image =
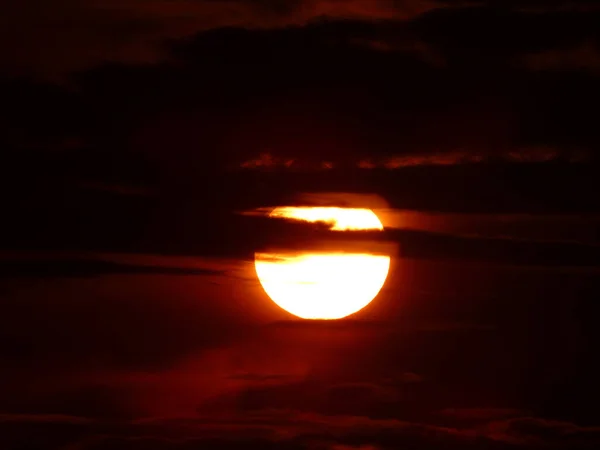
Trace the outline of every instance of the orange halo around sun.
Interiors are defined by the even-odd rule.
[[[390,256],[365,253],[320,253],[316,252],[296,253],[262,253],[255,254],[255,266],[258,277],[266,293],[279,306],[295,316],[306,319],[339,319],[359,311],[371,302],[379,292],[387,278],[390,262]],[[322,207],[278,207],[271,212],[270,216],[313,222],[323,221],[331,224],[331,230],[383,230],[383,225],[375,213],[369,209]]]

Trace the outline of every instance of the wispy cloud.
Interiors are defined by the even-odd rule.
[[[393,419],[379,419],[363,416],[341,415],[327,415],[288,409],[272,409],[244,413],[243,415],[217,414],[209,416],[182,416],[147,418],[113,426],[104,426],[102,431],[71,444],[71,448],[86,449],[111,449],[143,442],[146,448],[164,449],[179,448],[183,445],[208,446],[223,448],[246,448],[250,445],[260,448],[296,448],[361,449],[396,448],[410,444],[412,448],[429,448],[433,445],[443,445],[447,448],[480,448],[486,446],[503,444],[519,448],[534,445],[551,445],[554,449],[579,448],[583,445],[591,446],[598,443],[600,428],[578,426],[572,423],[546,420],[530,417],[491,421],[483,426],[455,428]]]
[[[428,166],[439,166],[473,164],[483,164],[500,161],[514,163],[540,163],[558,160],[572,162],[580,162],[588,160],[591,156],[589,152],[582,149],[559,149],[550,147],[539,146],[535,147],[508,149],[502,152],[487,152],[474,150],[446,151],[437,153],[405,154],[380,158],[365,158],[354,161],[353,167],[364,170],[379,169],[395,170],[409,167]],[[255,158],[242,162],[239,168],[246,169],[275,169],[282,170],[307,169],[316,171],[335,168],[339,165],[343,167],[348,167],[347,161],[325,161],[319,165],[309,161],[305,161],[299,156],[292,159],[286,158],[280,158],[270,153],[263,153]]]
[[[149,264],[142,264],[136,265],[96,259],[45,259],[32,260],[0,260],[0,278],[7,277],[11,278],[28,277],[87,277],[120,274],[153,274],[176,275],[221,275],[222,271],[192,267],[157,266]]]
[[[589,72],[595,74],[600,74],[600,50],[599,43],[590,40],[574,45],[563,47],[550,49],[528,54],[521,57],[521,61],[527,68],[537,71],[576,71]]]

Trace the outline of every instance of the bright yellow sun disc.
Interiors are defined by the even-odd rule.
[[[362,309],[374,299],[384,284],[389,270],[390,256],[364,253],[306,253],[256,253],[255,258],[255,266],[258,277],[265,291],[276,304],[293,315],[307,319],[337,319],[345,317]],[[270,215],[274,217],[283,217],[312,222],[321,221],[331,222],[331,230],[382,230],[383,226],[377,217],[371,210],[363,209],[325,208],[295,208],[287,207],[275,209]]]

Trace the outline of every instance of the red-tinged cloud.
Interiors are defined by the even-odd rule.
[[[535,418],[522,418],[491,422],[484,427],[468,428],[443,427],[419,422],[410,422],[393,419],[377,419],[364,416],[338,415],[326,415],[287,409],[273,409],[240,414],[222,414],[170,417],[145,418],[116,424],[106,424],[97,432],[71,443],[69,448],[102,450],[140,447],[154,449],[189,448],[277,448],[348,449],[413,448],[459,448],[463,449],[480,448],[526,448],[531,445],[548,446],[559,449],[590,447],[598,443],[599,431],[598,427],[582,427],[571,423],[552,421]],[[35,430],[42,433],[46,430]]]
[[[376,159],[368,158],[360,159],[354,162],[354,167],[365,170],[376,169],[386,169],[390,170],[421,166],[437,166],[486,163],[500,161],[516,163],[539,163],[559,160],[571,162],[581,162],[590,159],[590,154],[584,150],[578,149],[559,150],[554,147],[533,147],[513,149],[501,152],[457,151],[452,151],[435,153],[413,154],[400,155]],[[243,162],[239,165],[243,169],[302,169],[321,170],[335,168],[338,163],[334,161],[324,161],[319,165],[304,161],[300,158],[288,159],[279,158],[275,155],[270,153],[263,153],[257,157]]]
[[[451,444],[461,443],[465,444],[478,435],[473,430],[460,430],[418,423],[407,422],[391,419],[374,419],[363,416],[332,416],[294,410],[265,410],[258,412],[252,412],[241,415],[216,415],[191,417],[147,419],[131,423],[123,432],[105,436],[105,446],[92,446],[91,448],[110,448],[116,442],[131,442],[145,437],[148,441],[162,444],[157,448],[171,448],[166,445],[174,440],[180,442],[201,445],[214,440],[224,442],[249,444],[257,440],[274,443],[280,448],[350,448],[389,448],[413,441],[425,446],[439,440]]]
[[[35,389],[24,393],[40,398],[54,393],[57,403],[40,403],[37,408],[30,404],[29,409],[81,407],[82,401],[91,412],[75,411],[63,415],[7,414],[0,416],[0,433],[4,439],[21,444],[19,448],[32,448],[32,436],[44,443],[57,443],[54,448],[85,450],[204,448],[287,448],[301,449],[362,448],[390,449],[401,448],[503,448],[507,446],[548,445],[565,449],[600,442],[599,428],[526,416],[518,411],[491,408],[447,409],[435,407],[432,415],[418,414],[428,402],[438,402],[435,385],[428,378],[396,367],[392,374],[383,347],[373,353],[381,329],[362,332],[356,328],[333,330],[314,325],[297,329],[291,326],[265,329],[230,346],[208,350],[162,369],[133,371],[73,372],[60,378],[36,380]],[[98,415],[102,400],[114,402],[112,412]],[[450,425],[440,422],[451,417],[459,419]]]

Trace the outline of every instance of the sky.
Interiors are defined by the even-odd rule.
[[[527,0],[418,1],[414,0],[55,0],[0,1],[0,335],[0,449],[78,450],[235,448],[361,450],[453,448],[468,449],[593,449],[600,443],[597,378],[600,219],[597,109],[600,99],[600,10],[595,1]],[[302,321],[276,306],[261,287],[253,265],[256,252],[314,250],[384,252],[392,257],[388,278],[377,298],[358,314],[336,322]],[[334,232],[325,226],[267,217],[274,206],[370,207],[386,228],[380,232]]]
[[[487,1],[377,0],[373,1],[359,0],[312,0],[304,1],[234,0],[224,1],[202,0],[150,1],[130,0],[122,2],[103,0],[80,2],[72,0],[61,0],[50,5],[42,1],[28,0],[8,7],[3,18],[3,31],[8,39],[3,43],[4,65],[14,71],[30,71],[49,76],[57,76],[66,71],[86,68],[105,61],[134,62],[152,62],[161,58],[160,43],[165,39],[176,39],[192,35],[197,32],[227,26],[237,26],[247,28],[276,28],[292,25],[301,25],[317,17],[326,16],[341,19],[374,20],[381,19],[410,22],[433,10],[445,10],[479,5],[502,6],[517,16],[522,12],[531,12],[541,15],[568,10],[580,16],[594,9],[594,2],[585,0],[557,1]],[[583,36],[582,40],[568,43],[581,48],[581,54],[561,58],[560,49],[554,48],[557,41],[549,42],[548,48],[537,49],[537,59],[533,54],[527,63],[540,66],[558,64],[579,65],[592,69],[598,66],[598,56],[593,43],[585,41],[592,36]],[[555,62],[547,61],[552,57],[543,51],[555,52]]]
[[[64,1],[52,3],[24,1],[5,9],[0,64],[5,75],[2,87],[5,146],[70,151],[85,147],[90,165],[114,163],[139,165],[145,163],[178,173],[206,166],[260,168],[277,166],[283,168],[345,166],[394,169],[410,166],[473,163],[498,159],[511,162],[540,162],[565,159],[573,162],[595,160],[598,141],[591,112],[597,102],[598,40],[595,3],[585,1],[439,2],[381,1],[277,2],[261,1],[78,2]],[[167,144],[177,148],[170,153],[160,150]],[[102,153],[93,161],[91,148]]]

